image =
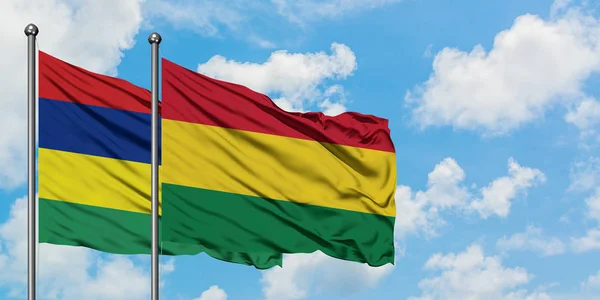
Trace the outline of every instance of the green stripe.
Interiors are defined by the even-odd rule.
[[[310,253],[319,250],[330,256],[346,260],[367,263],[372,266],[379,266],[394,262],[393,230],[395,218],[372,214],[314,206],[296,203],[187,187],[163,183],[162,189],[163,205],[163,237],[165,241],[208,246],[213,249],[230,249],[235,251],[297,253]]]
[[[41,243],[87,247],[101,251],[115,254],[151,254],[151,215],[84,205],[39,198],[39,238]],[[241,252],[214,250],[196,245],[191,245],[163,242],[160,251],[163,255],[193,255],[204,252],[213,257],[224,261],[256,266],[256,268],[265,269],[278,265],[282,266],[282,254],[273,252],[256,252],[252,255]]]

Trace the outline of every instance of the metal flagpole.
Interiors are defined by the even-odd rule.
[[[36,143],[36,37],[39,32],[38,27],[34,24],[30,24],[25,27],[24,33],[27,37],[28,43],[28,52],[27,56],[28,62],[27,67],[28,73],[27,77],[28,87],[28,300],[36,300],[36,248],[37,242],[36,235],[37,231],[36,208],[36,153],[35,149]]]
[[[159,300],[159,251],[158,203],[158,116],[158,83],[159,45],[162,39],[158,33],[151,33],[148,40],[151,45],[151,64],[152,68],[151,73],[152,108],[151,153],[151,204],[152,226],[152,241],[151,264],[151,300]]]

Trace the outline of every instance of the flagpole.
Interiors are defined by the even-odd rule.
[[[24,32],[27,37],[28,45],[27,62],[28,106],[28,300],[36,300],[36,248],[37,242],[36,235],[37,231],[36,224],[36,156],[35,148],[36,144],[36,37],[39,32],[38,27],[34,24],[30,24],[25,27]]]
[[[152,68],[151,72],[152,110],[152,118],[151,161],[151,204],[152,226],[152,241],[151,264],[151,300],[159,300],[159,249],[158,245],[159,241],[158,220],[158,166],[158,81],[159,45],[162,39],[157,32],[150,34],[148,40],[151,45],[151,62]]]

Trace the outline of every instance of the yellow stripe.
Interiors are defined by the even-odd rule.
[[[162,119],[163,167],[161,174],[162,182],[219,191],[267,198],[389,216],[395,216],[394,194],[396,182],[395,153],[304,140],[252,132]]]
[[[40,148],[39,153],[39,197],[67,202],[149,214],[151,210],[150,193],[150,179],[151,169],[149,164],[100,157]],[[159,215],[161,211],[159,207]]]

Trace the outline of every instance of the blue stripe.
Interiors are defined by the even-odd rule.
[[[81,104],[40,98],[39,103],[39,147],[70,152],[145,163],[151,163],[151,115],[142,113]],[[160,140],[160,118],[159,121],[159,164],[161,163]]]

